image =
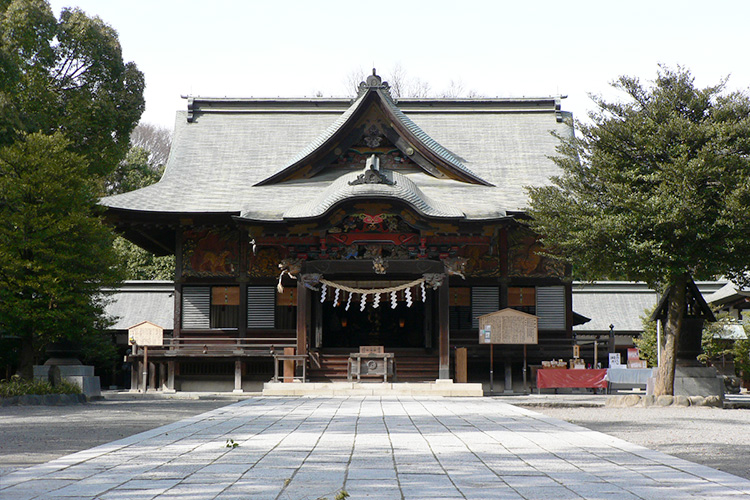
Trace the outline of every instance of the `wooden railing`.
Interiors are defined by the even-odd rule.
[[[283,353],[284,347],[296,347],[296,342],[288,337],[254,337],[236,338],[211,336],[213,337],[192,337],[166,338],[162,346],[154,346],[149,348],[149,355],[163,356],[167,357],[176,356],[189,356],[193,357],[212,356],[266,356],[271,357],[275,353]]]

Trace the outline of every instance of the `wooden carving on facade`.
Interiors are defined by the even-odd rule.
[[[564,264],[543,255],[543,247],[538,238],[532,231],[524,228],[520,228],[509,232],[508,259],[510,276],[523,277],[564,277],[565,268]]]
[[[239,232],[220,228],[195,228],[184,231],[182,247],[182,272],[183,276],[206,277],[232,277],[237,275],[239,271]]]
[[[281,253],[277,247],[266,246],[268,247],[259,247],[256,252],[249,252],[247,261],[248,263],[247,276],[255,278],[277,277],[279,269],[278,264],[282,258]]]
[[[461,250],[461,255],[467,260],[465,264],[465,272],[468,277],[489,277],[496,278],[501,276],[500,260],[498,254],[491,245],[467,245]]]

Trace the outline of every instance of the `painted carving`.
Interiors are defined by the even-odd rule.
[[[301,271],[302,267],[302,259],[283,259],[278,265],[278,267],[281,271],[278,278],[277,291],[278,289],[279,293],[283,292],[284,288],[282,284],[282,279],[285,274],[292,278],[296,280]]]
[[[455,257],[451,258],[447,258],[443,260],[444,266],[447,274],[460,276],[461,278],[466,279],[465,272],[466,274],[466,266],[468,262],[468,259],[464,257]]]
[[[182,250],[182,274],[186,276],[208,277],[219,276],[236,276],[239,268],[239,236],[237,232],[219,229],[196,228],[184,232]]]
[[[328,230],[328,234],[337,234],[355,232],[374,232],[413,233],[414,229],[402,219],[399,215],[388,213],[355,213],[347,216],[338,224]]]
[[[278,272],[278,262],[282,259],[278,249],[273,247],[259,247],[255,252],[248,255],[248,276],[253,277],[275,277]]]
[[[438,289],[442,285],[445,278],[445,274],[426,273],[422,275],[425,279],[425,284],[433,289]]]
[[[501,272],[500,267],[500,262],[497,253],[492,251],[489,246],[479,245],[468,245],[461,250],[461,255],[467,259],[465,266],[465,272],[468,276],[475,277],[500,277]]]
[[[318,292],[318,286],[320,281],[323,277],[323,275],[319,273],[310,273],[306,274],[302,274],[300,277],[301,283],[307,288]]]
[[[509,275],[514,276],[537,277],[564,277],[564,264],[548,257],[543,254],[543,247],[534,233],[529,230],[522,229],[509,233],[509,240],[508,256],[509,262]]]
[[[386,273],[388,266],[388,262],[384,260],[383,256],[378,256],[373,259],[373,267],[375,274],[379,274],[381,275]]]

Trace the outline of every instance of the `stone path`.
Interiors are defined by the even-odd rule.
[[[654,451],[492,399],[424,399],[408,397],[286,398],[264,398],[250,399],[130,437],[0,477],[0,496],[3,500],[64,498],[129,499],[332,499],[343,490],[352,498],[405,499],[609,499],[618,500],[721,499],[750,498],[750,481]]]

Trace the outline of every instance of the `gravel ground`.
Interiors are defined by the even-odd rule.
[[[110,442],[235,402],[230,400],[142,400],[130,400],[100,401],[68,406],[16,406],[0,407],[0,476],[17,469],[49,461],[62,456]]]
[[[637,444],[742,477],[750,480],[750,409],[724,409],[700,407],[675,407],[621,408],[599,407],[595,408],[567,407],[531,407],[532,410]]]

